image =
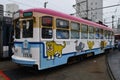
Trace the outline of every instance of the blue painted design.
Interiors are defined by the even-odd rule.
[[[78,55],[87,54],[91,52],[94,52],[96,56],[98,54],[99,54],[103,52],[101,49],[102,48],[95,48],[91,50],[84,50],[81,52],[77,52],[63,53],[61,58],[60,56],[60,58],[55,56],[55,59],[53,60],[47,60],[47,56],[44,54],[46,54],[45,49],[45,44],[42,42],[29,42],[29,46],[32,48],[33,47],[39,48],[40,50],[39,55],[40,53],[40,64],[39,62],[40,68],[38,69],[44,69],[56,66],[61,65],[67,63],[68,58],[74,56],[76,55],[74,54]],[[27,64],[28,62],[29,66],[35,64],[34,62],[24,61],[20,60],[19,62],[19,60],[15,62],[22,64]],[[17,47],[18,46],[22,47],[23,42],[16,42],[14,43]],[[110,46],[106,46],[106,48],[110,48]]]
[[[39,47],[41,43],[42,44],[45,44],[42,42],[29,42],[29,46],[32,47]],[[14,45],[17,46],[22,47],[23,42],[14,42]]]
[[[30,54],[30,45],[28,41],[26,39],[22,44],[22,52],[24,55],[24,51],[28,51],[28,54]]]

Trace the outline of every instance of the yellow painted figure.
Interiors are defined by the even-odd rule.
[[[91,50],[92,49],[94,45],[94,41],[88,41],[87,44],[88,44],[88,48]]]
[[[64,47],[65,49],[66,43],[67,42],[63,41],[63,46],[62,44],[58,44],[54,41],[49,41],[47,42],[46,43],[46,48],[47,50],[46,51],[48,59],[48,60],[53,59],[54,59],[54,56],[62,57],[62,51]]]
[[[104,48],[105,48],[107,44],[107,42],[105,41],[101,41],[100,45],[102,50]]]

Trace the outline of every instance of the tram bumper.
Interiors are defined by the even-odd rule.
[[[31,67],[35,65],[36,65],[36,60],[28,58],[20,57],[13,55],[12,57],[12,61],[15,63],[26,66],[31,66]]]

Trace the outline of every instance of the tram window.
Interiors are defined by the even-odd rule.
[[[100,30],[101,29],[97,28],[95,30],[95,38],[98,39],[100,38]]]
[[[83,24],[82,25],[81,31],[84,32],[88,32],[88,26]]]
[[[80,24],[78,23],[72,22],[71,25],[71,38],[74,39],[79,39],[80,35],[79,36],[80,28]]]
[[[71,30],[71,39],[79,39],[79,32],[77,31]]]
[[[48,39],[52,38],[53,32],[52,33],[52,28],[42,28],[42,38]]]
[[[89,39],[94,39],[94,33],[89,33]]]
[[[48,16],[43,16],[42,19],[42,26],[47,26],[52,27],[52,20],[53,22],[52,17]]]
[[[56,23],[57,28],[60,28],[69,29],[69,21],[60,19],[58,19],[57,18]]]
[[[81,39],[88,39],[88,26],[83,24],[82,23],[81,34]]]
[[[78,23],[72,22],[71,25],[71,29],[74,30],[80,30],[80,24]]]
[[[15,25],[15,37],[16,39],[20,39],[20,24],[19,20],[16,20],[15,23],[14,27]]]
[[[81,32],[81,39],[88,39],[88,33]]]
[[[69,30],[63,30],[59,29],[56,31],[56,35],[57,39],[68,39],[69,37]]]
[[[104,32],[105,36],[105,39],[108,39],[108,31],[105,30],[105,34]]]
[[[94,27],[90,26],[89,27],[89,32],[92,33],[94,32]]]
[[[112,32],[110,32],[110,39],[112,39]]]
[[[111,32],[112,34],[112,38],[110,39],[114,39],[114,34],[115,33]]]
[[[111,39],[113,39],[113,32],[111,32]]]
[[[32,38],[33,36],[33,20],[24,20],[23,22],[22,20],[23,32],[23,36],[22,34],[23,38]]]
[[[108,39],[110,39],[111,35],[109,30],[108,35]]]
[[[104,35],[103,34],[103,29],[100,29],[100,39],[103,39]]]
[[[89,39],[94,39],[94,27],[90,26],[89,27]]]

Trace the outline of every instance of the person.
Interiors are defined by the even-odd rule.
[[[118,40],[118,49],[120,52],[120,40]]]

